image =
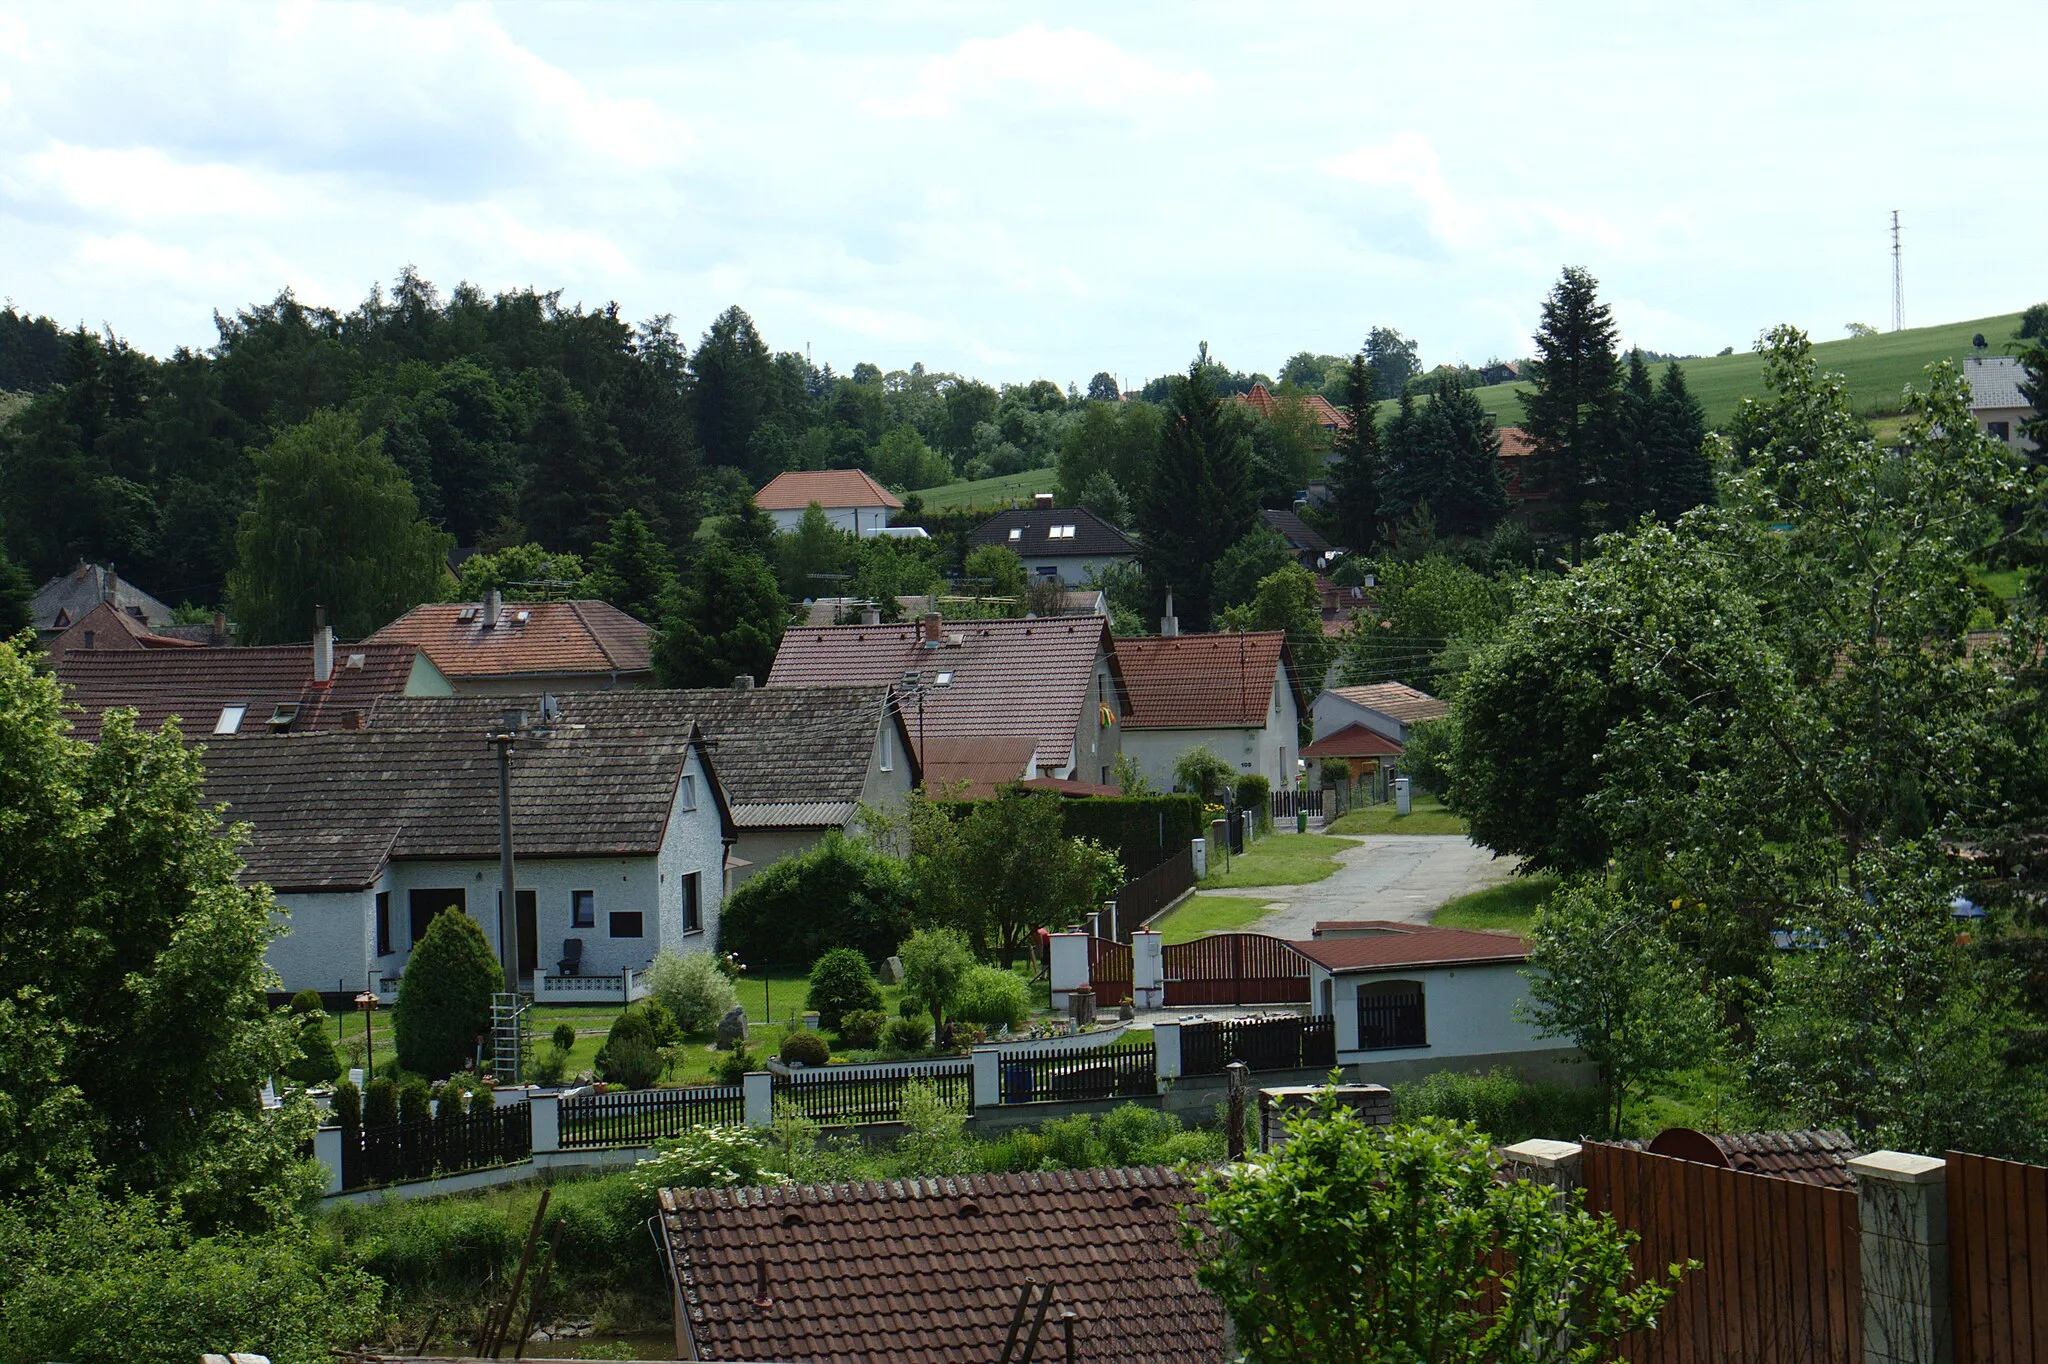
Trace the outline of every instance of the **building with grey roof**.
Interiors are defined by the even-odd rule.
[[[2036,417],[2036,410],[2021,388],[2028,378],[2019,358],[2008,356],[1968,356],[1964,362],[1964,375],[1970,387],[1972,411],[1983,431],[1994,439],[2013,445],[2021,451],[2033,451],[2037,444],[2023,435],[2022,424]]]

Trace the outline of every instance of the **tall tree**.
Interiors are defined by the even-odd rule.
[[[1121,390],[1115,378],[1106,372],[1098,372],[1091,378],[1086,395],[1090,401],[1117,402],[1121,397]]]
[[[1351,426],[1338,433],[1330,475],[1334,500],[1333,527],[1338,543],[1356,555],[1371,556],[1378,551],[1381,536],[1384,471],[1376,409],[1374,377],[1362,352],[1352,357],[1346,375],[1345,399]]]
[[[1538,485],[1554,494],[1562,519],[1559,529],[1577,544],[1596,527],[1588,521],[1587,505],[1611,442],[1619,367],[1616,351],[1617,331],[1609,308],[1597,299],[1598,282],[1582,267],[1567,267],[1543,304],[1541,321],[1534,340],[1541,366],[1533,389],[1522,391],[1526,428],[1536,440],[1533,474]]]
[[[32,624],[32,602],[34,587],[26,572],[8,556],[4,543],[0,543],[0,639],[9,638]]]
[[[723,687],[742,674],[765,681],[790,616],[773,571],[760,558],[736,553],[722,543],[714,543],[703,552],[682,582],[670,594],[650,653],[657,680],[666,687]]]
[[[1204,365],[1198,359],[1185,380],[1176,381],[1169,399],[1165,431],[1139,515],[1145,566],[1155,602],[1161,604],[1171,590],[1179,616],[1190,631],[1207,630],[1212,617],[1213,570],[1227,548],[1249,531],[1257,513],[1248,490],[1247,451],[1226,435],[1220,403],[1211,389]]]
[[[343,638],[361,638],[420,602],[435,599],[445,575],[450,538],[421,519],[414,494],[403,472],[382,452],[379,438],[362,436],[352,419],[330,410],[285,431],[255,456],[255,494],[238,534],[239,561],[229,583],[229,597],[241,634],[253,644],[310,638],[317,606],[327,607],[329,622]]]
[[[1493,420],[1466,386],[1456,370],[1445,370],[1424,414],[1423,438],[1436,474],[1436,490],[1429,504],[1442,534],[1478,539],[1489,536],[1508,506],[1505,480],[1499,464],[1500,440]]]
[[[690,363],[698,433],[710,464],[747,468],[750,439],[757,427],[772,414],[772,403],[777,387],[773,361],[749,314],[735,305],[715,318]]]
[[[672,557],[637,510],[629,508],[612,521],[609,538],[596,544],[589,563],[588,587],[594,594],[628,614],[648,623],[659,619],[661,604],[675,583]]]
[[[527,435],[527,477],[519,499],[520,519],[534,539],[549,549],[587,555],[611,522],[627,505],[625,453],[602,413],[558,375],[549,375]]]
[[[1380,399],[1396,398],[1406,391],[1408,381],[1421,371],[1416,342],[1404,337],[1392,328],[1374,327],[1369,332],[1363,348],[1367,366],[1374,374],[1375,396]]]
[[[1607,529],[1624,530],[1657,509],[1659,499],[1658,394],[1640,347],[1630,349],[1627,367],[1615,398],[1612,435],[1604,452],[1600,471],[1602,523]]]
[[[1715,503],[1717,497],[1712,463],[1707,448],[1707,426],[1704,408],[1688,389],[1680,365],[1673,361],[1667,368],[1658,389],[1651,427],[1651,447],[1654,472],[1655,512],[1668,522],[1697,506]]]

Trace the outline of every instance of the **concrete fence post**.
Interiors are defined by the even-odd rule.
[[[1849,1168],[1857,1178],[1861,1236],[1860,1255],[1863,1310],[1864,1364],[1949,1364],[1953,1357],[1945,1161],[1934,1157],[1879,1150],[1850,1161]]]
[[[743,1111],[745,1125],[755,1128],[768,1128],[773,1124],[773,1075],[765,1071],[746,1073],[743,1078]]]
[[[1207,840],[1202,838],[1191,839],[1191,846],[1195,879],[1199,881],[1207,876]]]
[[[1090,984],[1088,934],[1070,932],[1050,934],[1050,987],[1054,1011],[1064,1012],[1068,1006],[1067,993]]]
[[[531,1124],[531,1148],[534,1153],[555,1152],[561,1150],[560,1095],[552,1093],[530,1093],[528,1099]]]
[[[1156,1075],[1163,1093],[1166,1082],[1179,1078],[1182,1074],[1181,1023],[1177,1020],[1160,1020],[1153,1025],[1156,1065]]]
[[[1155,1009],[1163,1006],[1163,941],[1160,932],[1142,929],[1133,933],[1131,941],[1133,974],[1133,1003],[1139,1009]]]
[[[329,1195],[341,1193],[343,1186],[342,1163],[342,1143],[343,1129],[338,1126],[322,1126],[315,1131],[315,1155],[326,1170],[326,1183],[323,1193]]]
[[[1000,1081],[1000,1050],[992,1047],[974,1048],[971,1054],[973,1097],[976,1108],[995,1107],[1001,1104]]]
[[[1553,1188],[1561,1200],[1583,1185],[1582,1161],[1584,1148],[1577,1143],[1540,1139],[1532,1139],[1503,1149],[1501,1153],[1512,1177]]]

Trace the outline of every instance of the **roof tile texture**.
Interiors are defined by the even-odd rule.
[[[1386,682],[1375,684],[1334,688],[1334,694],[1356,704],[1379,712],[1404,723],[1416,723],[1442,718],[1448,711],[1447,703],[1422,691],[1397,682]]]
[[[416,607],[369,638],[374,641],[404,641],[418,646],[450,678],[521,675],[647,673],[649,626],[603,601],[580,600],[505,604],[488,629],[477,603],[429,603]]]
[[[1282,631],[1235,634],[1123,637],[1115,639],[1115,648],[1127,695],[1127,729],[1211,727],[1263,727],[1267,722],[1287,636]]]
[[[294,704],[300,708],[291,726],[294,732],[343,728],[358,721],[378,700],[403,694],[417,651],[413,645],[397,642],[336,644],[332,683],[324,688],[313,684],[313,645],[309,643],[243,648],[184,648],[70,651],[55,665],[79,713],[73,716],[74,736],[96,741],[105,709],[135,707],[140,727],[153,730],[175,715],[187,740],[220,743],[212,733],[225,705],[246,705],[236,739],[268,737],[267,724],[279,705]],[[362,667],[348,666],[355,655],[363,657]]]
[[[1397,756],[1404,752],[1404,746],[1360,724],[1354,723],[1312,743],[1301,751],[1302,759]]]
[[[1857,1183],[1847,1164],[1864,1153],[1844,1130],[1806,1129],[1728,1134],[1705,1134],[1727,1159],[1730,1169],[1852,1191]],[[1614,1143],[1635,1150],[1646,1150],[1651,1143],[1632,1139]]]
[[[680,1272],[697,1347],[705,1358],[799,1360],[817,1364],[942,1364],[997,1357],[1024,1282],[1033,1277],[1056,1290],[1037,1358],[1057,1356],[1059,1307],[1075,1311],[1075,1357],[1090,1364],[1192,1364],[1223,1359],[1225,1328],[1220,1305],[1195,1281],[1195,1263],[1179,1242],[1180,1206],[1190,1194],[1180,1174],[1161,1166],[722,1190],[665,1190],[662,1220]],[[769,1304],[757,1300],[758,1266],[768,1266]]]
[[[861,469],[816,471],[792,471],[779,474],[754,495],[755,504],[764,511],[788,510],[803,511],[814,501],[826,509],[855,507],[901,509],[901,501]]]

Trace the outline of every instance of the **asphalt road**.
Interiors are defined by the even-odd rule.
[[[1398,834],[1360,837],[1357,849],[1340,855],[1340,869],[1328,878],[1310,885],[1228,889],[1212,893],[1274,900],[1277,906],[1248,930],[1289,938],[1306,938],[1318,920],[1373,919],[1425,922],[1443,901],[1510,879],[1516,860],[1496,857],[1464,836]]]

